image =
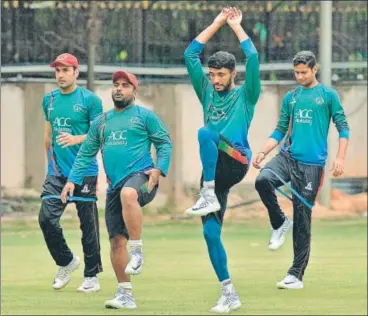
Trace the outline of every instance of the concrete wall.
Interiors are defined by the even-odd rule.
[[[29,187],[40,189],[44,180],[46,163],[42,140],[43,130],[43,116],[41,108],[42,95],[57,86],[50,84],[25,83],[27,84],[2,84],[1,89],[1,185],[8,187]],[[186,84],[147,84],[140,87],[137,103],[154,110],[163,119],[171,134],[174,146],[173,159],[168,178],[162,180],[161,192],[165,194],[165,201],[172,199],[178,201],[182,196],[184,187],[198,184],[201,171],[197,140],[197,130],[202,126],[203,118],[201,107],[191,86]],[[337,88],[339,92],[348,117],[351,130],[351,136],[346,163],[345,177],[363,177],[367,175],[367,86],[346,86]],[[263,85],[261,96],[256,108],[255,115],[249,133],[249,141],[254,152],[258,151],[274,128],[277,121],[281,99],[285,92],[292,87]],[[101,97],[105,110],[112,108],[111,93],[111,86],[97,86],[96,94]],[[337,151],[338,134],[332,125],[330,136],[330,147],[333,157]],[[104,174],[101,166],[99,193],[102,198],[106,187]],[[252,167],[244,181],[253,182],[258,172]]]

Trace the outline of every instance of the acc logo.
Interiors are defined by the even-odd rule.
[[[299,109],[296,114],[296,119],[312,119],[312,116],[313,110],[309,109]]]
[[[71,118],[67,117],[56,117],[54,120],[53,124],[59,127],[71,127],[71,122],[70,124]]]
[[[317,97],[315,100],[316,104],[320,105],[324,104],[324,99],[321,97]]]
[[[130,119],[130,123],[133,124],[139,124],[141,121],[139,117],[133,117]]]
[[[84,110],[83,109],[82,105],[78,104],[76,104],[73,106],[73,110],[76,112],[80,112]]]
[[[124,135],[127,131],[128,130],[122,130],[120,131],[112,131],[108,137],[108,141],[123,141],[127,139]]]

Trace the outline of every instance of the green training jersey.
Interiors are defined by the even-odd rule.
[[[45,120],[51,123],[52,134],[51,145],[48,151],[48,175],[63,176],[68,177],[74,161],[81,146],[80,144],[64,148],[56,143],[56,138],[62,131],[74,135],[82,135],[87,134],[90,126],[90,122],[103,112],[101,100],[92,91],[78,86],[71,94],[62,94],[60,89],[56,89],[45,95],[43,101],[42,106]],[[92,176],[98,174],[98,167],[97,162],[94,158],[86,170],[85,176]]]
[[[203,71],[199,57],[205,45],[194,40],[185,51],[185,62],[191,82],[203,108],[204,118],[204,123],[208,128],[218,132],[229,141],[238,150],[247,155],[248,160],[251,161],[251,153],[250,146],[248,142],[248,130],[254,114],[255,106],[260,94],[260,76],[258,56],[257,50],[249,38],[241,43],[241,47],[246,57],[245,68],[245,80],[244,84],[229,91],[225,92],[217,92]]]
[[[349,128],[345,114],[337,91],[320,83],[312,88],[304,88],[300,86],[286,94],[283,99],[279,121],[275,130],[270,137],[280,142],[286,136],[281,151],[289,154],[301,163],[324,166],[327,158],[327,142],[330,123],[332,119],[339,133],[339,138],[349,138]]]
[[[115,189],[132,173],[146,170],[154,167],[160,169],[163,176],[167,174],[171,158],[172,146],[168,131],[163,123],[156,114],[149,110],[137,105],[130,105],[122,111],[118,113],[114,108],[98,117],[93,123],[88,133],[87,137],[80,150],[76,159],[69,177],[69,181],[81,185],[84,172],[96,155],[99,149],[101,150],[104,168],[109,182],[109,189]],[[152,143],[156,149],[157,160],[155,165],[151,155],[151,149]]]

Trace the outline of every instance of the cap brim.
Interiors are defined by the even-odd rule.
[[[74,67],[74,65],[73,65],[59,61],[55,61],[51,63],[50,66],[50,67],[54,68],[58,66],[58,65],[70,67]]]

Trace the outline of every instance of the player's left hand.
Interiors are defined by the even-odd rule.
[[[57,136],[56,139],[57,144],[64,148],[75,145],[80,143],[80,137],[77,135],[72,135],[68,133],[64,132],[60,132],[60,135]]]
[[[230,10],[230,14],[228,18],[227,17],[227,22],[229,26],[238,25],[240,25],[242,20],[242,12],[238,9],[235,7],[231,7]]]
[[[159,182],[159,178],[161,174],[161,170],[155,168],[145,171],[145,175],[146,173],[149,177],[148,185],[147,190],[149,194],[153,189]]]
[[[337,177],[343,175],[344,171],[344,159],[338,158],[337,157],[333,163],[333,166],[330,171],[334,172],[333,173],[333,176]]]

